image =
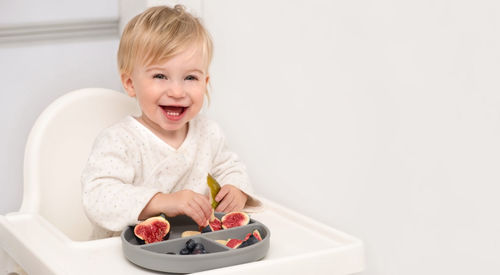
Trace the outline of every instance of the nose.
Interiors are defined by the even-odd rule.
[[[169,83],[172,84],[168,86],[166,91],[168,96],[171,97],[177,98],[181,98],[185,96],[185,92],[183,87],[179,82],[175,81],[171,82],[173,83]]]

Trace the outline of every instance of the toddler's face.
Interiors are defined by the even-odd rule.
[[[170,135],[174,132],[179,131],[185,131],[187,126],[187,122],[196,116],[202,107],[209,77],[207,71],[207,64],[200,47],[192,47],[185,50],[163,63],[150,65],[139,65],[135,67],[131,75],[122,75],[122,82],[129,95],[137,98],[142,112],[141,121],[148,127],[160,134],[165,135]]]

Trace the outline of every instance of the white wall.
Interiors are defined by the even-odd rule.
[[[100,1],[96,0],[82,1],[69,0],[65,1],[53,0],[35,1],[37,0],[2,0],[0,3],[0,25],[3,27],[7,25],[18,24],[52,22],[57,23],[61,21],[88,20],[100,20],[106,18],[117,18],[118,14],[118,0],[108,0]]]
[[[22,170],[25,144],[30,130],[38,116],[44,108],[58,97],[70,91],[86,87],[102,87],[116,89],[121,87],[116,70],[116,52],[118,44],[118,34],[96,37],[88,36],[55,40],[35,40],[3,43],[0,36],[0,76],[2,104],[0,111],[0,124],[2,128],[0,140],[0,214],[18,210],[21,204],[23,175]],[[118,4],[117,0],[81,2],[77,1],[33,1],[24,0],[20,1],[0,1],[0,27],[20,26],[31,25],[36,22],[41,23],[90,22],[97,20],[118,18]]]
[[[216,51],[212,71],[213,90],[211,112],[225,128],[229,140],[248,165],[257,190],[268,197],[364,240],[366,245],[367,268],[364,274],[376,275],[423,274],[499,274],[500,221],[498,217],[500,186],[500,96],[499,92],[500,54],[500,5],[497,1],[441,0],[407,1],[388,0],[330,1],[240,1],[221,0],[205,3],[205,20],[214,37]]]

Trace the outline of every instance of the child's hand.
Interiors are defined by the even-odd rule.
[[[169,195],[165,202],[166,203],[164,213],[168,216],[176,216],[182,214],[184,214],[192,218],[198,225],[202,226],[206,226],[210,217],[212,213],[211,209],[211,205],[208,198],[203,195],[190,190],[182,190],[177,192],[169,194]]]
[[[222,186],[220,190],[214,199],[220,203],[216,209],[217,212],[225,212],[240,211],[244,207],[248,197],[245,193],[233,185],[229,184]]]

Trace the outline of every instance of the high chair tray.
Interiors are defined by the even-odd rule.
[[[178,216],[171,218],[167,218],[171,226],[169,239],[164,241],[148,244],[141,244],[135,236],[133,231],[134,227],[132,226],[123,231],[121,235],[122,247],[124,254],[128,260],[137,265],[152,270],[173,273],[190,273],[250,262],[262,259],[268,253],[270,242],[270,231],[265,225],[251,218],[249,223],[246,225],[212,232],[208,232],[188,237],[181,237],[182,232],[187,231],[198,231],[198,226],[193,220],[186,216]],[[242,240],[250,233],[257,229],[261,236],[262,240],[248,246],[240,248],[231,248],[216,241],[219,240],[237,239]],[[186,246],[186,242],[191,239],[197,243],[201,243],[204,247],[207,253],[194,255],[181,255],[180,251]],[[224,213],[215,213],[216,218],[221,219]]]
[[[354,237],[265,198],[259,197],[264,205],[263,212],[253,213],[251,217],[263,224],[272,231],[269,250],[262,260],[203,271],[196,274],[213,275],[243,275],[266,274],[287,275],[296,274],[335,275],[351,274],[363,271],[364,265],[364,246],[362,241]],[[0,248],[29,274],[45,275],[51,274],[92,275],[107,274],[133,275],[144,274],[165,274],[147,269],[132,263],[125,257],[121,238],[117,237],[88,241],[74,241],[38,213],[18,213],[0,215]]]

